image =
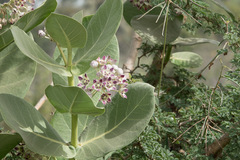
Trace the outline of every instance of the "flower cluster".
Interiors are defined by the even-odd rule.
[[[99,100],[104,104],[111,102],[111,91],[114,91],[119,93],[123,98],[127,98],[126,94],[124,94],[128,91],[127,86],[128,85],[127,80],[124,74],[123,75],[123,70],[116,65],[115,66],[116,60],[112,60],[110,56],[103,56],[103,58],[98,57],[97,59],[92,61],[90,65],[91,67],[95,68],[97,72],[96,74],[98,78],[99,79],[94,79],[93,82],[92,86],[88,87],[90,83],[89,77],[85,74],[81,76],[78,77],[80,82],[78,86],[82,88],[91,96],[96,92],[100,92],[101,96]]]
[[[146,11],[152,8],[152,6],[150,4],[150,0],[130,0],[131,3],[139,9],[144,9]]]
[[[13,24],[20,18],[27,13],[33,10],[35,8],[33,8],[35,1],[33,0],[11,0],[7,3],[3,3],[5,4],[0,5],[0,29],[1,29],[8,24]]]

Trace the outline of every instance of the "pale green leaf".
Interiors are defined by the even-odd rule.
[[[148,84],[144,83],[137,83],[129,85],[127,94],[128,98],[126,99],[123,98],[118,94],[113,98],[111,103],[106,106],[106,112],[102,115],[95,118],[88,126],[83,132],[79,139],[79,150],[76,157],[78,160],[82,160],[95,159],[104,156],[105,154],[123,147],[135,140],[144,129],[148,123],[153,113],[155,104],[154,99],[154,88]]]
[[[0,53],[0,93],[6,93],[14,95],[23,98],[26,94],[29,89],[34,77],[36,70],[36,63],[21,53],[14,43],[12,43]]]
[[[172,45],[187,46],[201,44],[207,43],[211,43],[216,45],[220,45],[218,44],[221,43],[215,40],[203,38],[186,38],[178,37],[176,40],[170,43]]]
[[[53,12],[56,8],[57,4],[56,0],[46,0],[46,2],[40,7],[32,11],[25,15],[17,21],[14,25],[15,26],[17,26],[27,32],[29,31],[41,23],[45,18],[49,16],[51,12]],[[0,35],[0,51],[4,49],[6,47],[11,43],[13,42],[13,37],[11,32],[9,28],[2,33]]]
[[[76,20],[77,21],[82,24],[83,14],[83,10],[80,11],[74,14],[72,18]]]
[[[23,140],[22,139],[20,135],[18,134],[0,134],[0,159],[3,159],[6,155],[8,153],[19,143]]]
[[[163,44],[164,42],[164,37],[162,33],[164,24],[164,20],[165,16],[161,16],[157,23],[156,22],[158,15],[145,15],[143,18],[139,19],[138,18],[142,15],[138,15],[138,16],[133,17],[131,21],[131,24],[134,30],[143,38],[157,44]],[[173,19],[169,19],[168,21],[167,30],[166,44],[168,44],[173,41],[177,39],[177,38],[180,34],[181,30],[182,18],[182,16],[178,16]]]
[[[55,113],[51,120],[51,123],[53,127],[60,135],[66,142],[70,142],[71,140],[71,114],[69,113],[63,113],[55,112]],[[87,126],[94,118],[93,116],[83,115],[78,115],[78,131],[79,137],[82,132]]]
[[[104,113],[104,108],[96,108],[93,101],[92,100],[87,94],[85,91],[78,87],[65,87],[58,85],[56,86],[51,86],[47,87],[46,92],[45,90],[46,95],[51,103],[59,112],[64,113],[80,114],[95,115],[100,115]]]
[[[35,108],[22,99],[19,98],[12,95],[6,94],[0,94],[0,110],[3,118],[7,125],[20,134],[29,149],[37,153],[49,156],[61,156],[69,158],[74,157],[76,153],[75,149],[64,141],[56,131],[52,127]]]
[[[87,42],[84,48],[78,50],[75,56],[73,61],[74,63],[80,71],[82,73],[86,72],[90,67],[89,65],[91,61],[97,57],[101,54],[103,50],[105,50],[109,43],[112,38],[116,32],[119,26],[122,15],[122,1],[120,0],[106,0],[101,6],[96,13],[91,19],[89,24],[88,25],[87,29],[88,37]]]
[[[170,58],[171,62],[174,64],[184,67],[191,68],[195,68],[200,67],[203,61],[202,57],[199,55],[195,53],[191,52],[175,52],[177,53],[172,53],[171,57]]]
[[[58,64],[50,57],[45,53],[45,51],[38,46],[24,31],[15,26],[12,26],[11,29],[15,42],[18,47],[22,53],[38,63],[42,65],[52,72],[65,76],[71,76],[72,74],[68,71],[67,71],[65,67]]]
[[[76,47],[80,48],[84,47],[85,44],[87,39],[87,34],[85,28],[79,22],[74,19],[63,15],[53,13],[47,18],[45,26],[48,33],[61,47],[68,48],[76,48]]]

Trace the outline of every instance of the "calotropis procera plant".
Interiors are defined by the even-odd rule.
[[[132,142],[143,130],[148,123],[153,113],[154,107],[154,88],[146,83],[139,83],[129,84],[122,71],[117,65],[119,57],[118,43],[116,39],[115,34],[119,26],[122,15],[122,4],[121,0],[106,0],[97,11],[95,15],[84,17],[81,11],[75,14],[72,18],[61,14],[52,13],[55,9],[57,4],[55,0],[47,0],[42,6],[22,16],[18,21],[1,33],[0,72],[0,120],[5,122],[9,127],[13,129],[14,134],[6,133],[0,134],[0,139],[11,140],[11,141],[1,141],[0,148],[0,158],[4,158],[5,155],[20,142],[24,142],[27,148],[36,153],[58,159],[76,159],[83,160],[100,158],[108,153],[121,148]],[[48,86],[45,91],[46,96],[56,110],[50,124],[34,107],[23,99],[29,88],[35,74],[36,67],[36,63],[40,64],[53,73],[53,86]],[[42,36],[46,36],[56,43],[56,50],[54,53],[54,58],[49,57],[42,48],[36,44],[30,34],[24,33],[29,31],[43,21],[46,17],[45,30],[39,32]],[[119,93],[114,95],[114,91]]]

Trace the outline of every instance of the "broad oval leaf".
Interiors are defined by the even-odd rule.
[[[68,71],[67,71],[65,67],[58,64],[50,57],[45,53],[45,51],[38,46],[24,31],[15,26],[12,26],[11,29],[15,42],[18,47],[22,53],[38,63],[42,65],[52,72],[65,76],[71,76],[72,74]]]
[[[27,57],[22,54],[14,43],[12,43],[6,48],[2,51],[0,53],[0,93],[6,93],[14,95],[23,98],[26,94],[29,89],[35,75],[36,69],[36,63]]]
[[[96,13],[91,19],[88,25],[87,29],[88,37],[87,42],[84,48],[78,50],[74,57],[73,61],[74,63],[80,71],[82,73],[86,72],[90,67],[89,65],[86,69],[85,64],[90,64],[90,62],[102,52],[108,45],[110,41],[116,32],[120,24],[121,19],[122,15],[122,1],[120,0],[106,0],[101,6]]]
[[[129,85],[129,90],[127,93],[128,98],[124,99],[118,94],[113,98],[111,103],[106,106],[106,112],[102,115],[95,118],[88,126],[83,132],[79,139],[79,146],[80,148],[77,154],[76,159],[82,160],[95,159],[104,155],[114,150],[120,149],[133,141],[144,129],[148,123],[153,113],[154,109],[154,88],[148,84],[144,83],[137,83]]]
[[[53,12],[56,8],[57,4],[56,0],[46,0],[46,2],[40,7],[29,13],[25,15],[17,21],[14,25],[15,26],[17,26],[27,32],[29,31],[41,23],[45,18],[49,16],[51,12]],[[4,49],[6,47],[11,43],[13,42],[13,37],[11,32],[10,29],[7,29],[7,30],[0,34],[0,51]]]
[[[55,112],[51,120],[51,123],[53,127],[66,142],[70,142],[71,140],[71,114],[69,113],[65,113]],[[93,116],[83,115],[78,115],[78,131],[79,137],[82,132],[87,126],[94,118]]]
[[[143,18],[139,19],[140,15],[133,17],[131,21],[131,24],[133,28],[139,35],[145,39],[152,41],[153,43],[160,44],[158,43],[163,44],[164,42],[164,37],[162,34],[164,23],[164,16],[161,16],[157,23],[156,22],[158,15],[145,15]],[[171,19],[168,20],[167,31],[166,44],[168,44],[176,39],[180,34],[181,30],[181,26],[183,17],[181,15],[176,17],[173,20]]]
[[[92,100],[87,94],[85,91],[78,87],[65,87],[58,85],[54,86],[51,86],[47,87],[46,92],[45,90],[46,95],[51,103],[59,112],[64,113],[81,114],[94,115],[94,116],[103,114],[105,110],[103,109],[105,108],[97,108]]]
[[[171,57],[170,58],[170,59],[172,63],[183,67],[194,68],[200,67],[203,61],[202,57],[199,55],[195,53],[191,52],[175,52],[177,53],[172,53]]]
[[[0,159],[3,159],[6,155],[8,153],[19,143],[23,140],[22,139],[20,135],[18,134],[0,134]]]
[[[218,45],[221,43],[217,41],[212,39],[200,38],[186,38],[178,37],[176,40],[170,43],[172,45],[187,46],[201,44],[207,43],[211,43],[217,45]]]
[[[47,18],[46,23],[46,29],[48,33],[61,47],[68,48],[76,48],[76,47],[80,48],[84,47],[85,44],[87,39],[87,34],[85,28],[79,22],[74,19],[63,15],[53,13]]]
[[[20,134],[29,149],[37,153],[50,156],[61,156],[65,157],[70,158],[74,157],[76,153],[75,149],[64,141],[60,136],[52,127],[35,108],[22,99],[19,98],[12,95],[6,94],[0,94],[0,110],[3,118],[7,125]]]

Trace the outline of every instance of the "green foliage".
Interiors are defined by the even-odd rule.
[[[106,0],[101,6],[96,13],[91,19],[87,27],[88,38],[86,44],[84,48],[78,49],[74,57],[73,62],[77,67],[80,71],[81,75],[82,74],[87,71],[90,67],[89,65],[92,60],[95,59],[102,54],[108,45],[110,41],[115,34],[120,24],[120,21],[122,17],[122,4],[121,0],[115,0],[113,4],[111,0]],[[105,12],[108,11],[110,12]]]
[[[11,29],[15,42],[18,47],[22,53],[30,58],[36,62],[42,65],[52,72],[57,73],[64,76],[71,76],[71,72],[67,71],[65,67],[58,64],[52,58],[48,56],[46,52],[37,45],[24,31],[18,28],[19,27],[12,26]]]
[[[181,66],[181,67],[196,68],[201,66],[203,60],[201,56],[195,53],[191,52],[175,52],[174,54],[173,52],[170,58],[171,62],[174,64]]]
[[[9,153],[12,149],[14,147],[19,143],[23,140],[22,139],[20,135],[18,134],[0,134],[0,142],[1,140],[0,149],[1,147],[0,157],[1,159],[5,157],[7,153]]]
[[[115,95],[111,103],[106,106],[106,110],[104,114],[95,118],[88,126],[79,139],[81,148],[78,153],[76,157],[78,159],[93,159],[98,157],[103,156],[107,153],[123,147],[133,141],[137,135],[143,131],[146,125],[151,117],[153,113],[154,107],[154,102],[153,87],[147,84],[141,83],[137,83],[129,85],[129,91],[127,92],[128,100],[122,98],[118,95]]]
[[[154,43],[159,44],[163,44],[165,39],[163,35],[164,19],[166,18],[162,16],[157,22],[158,16],[159,15],[145,15],[143,18],[139,19],[140,17],[140,15],[136,16],[131,19],[131,24],[134,30],[144,39],[152,41]],[[182,16],[178,16],[171,20],[168,20],[166,43],[167,44],[168,44],[176,39],[179,35],[181,31]]]
[[[56,86],[50,86],[45,90],[46,95],[51,103],[56,109],[58,111],[62,113],[81,114],[85,114],[95,116],[100,115],[104,113],[104,108],[99,108],[95,107],[96,101],[95,104],[91,97],[88,96],[86,92],[82,89],[78,87],[65,87],[58,85],[54,85]]]
[[[71,146],[64,142],[64,141],[56,131],[52,127],[35,108],[22,99],[19,98],[12,95],[6,94],[1,94],[0,97],[1,104],[0,105],[0,110],[4,120],[8,125],[18,133],[19,133],[28,147],[28,148],[37,153],[45,155],[54,156],[63,156],[69,158],[74,157],[76,153],[75,149]]]
[[[46,29],[49,35],[62,47],[67,48],[71,47],[72,48],[76,48],[76,47],[80,48],[84,47],[85,44],[87,39],[87,34],[85,29],[80,23],[73,19],[66,16],[52,13],[47,19],[46,22]]]
[[[7,47],[1,52],[0,57],[0,69],[1,67],[0,74],[0,93],[7,93],[20,97],[24,97],[29,89],[35,75],[36,69],[36,63],[35,63],[30,59],[22,54],[13,42],[12,44]]]
[[[54,115],[51,120],[51,123],[53,127],[66,142],[70,142],[71,140],[71,114],[67,113],[63,113],[55,112]],[[78,132],[79,136],[78,134],[79,137],[81,134],[86,128],[89,124],[94,118],[93,116],[83,115],[82,115],[78,117]]]
[[[14,25],[27,32],[28,32],[41,23],[46,18],[49,16],[51,12],[53,12],[56,8],[57,4],[56,0],[46,0],[46,1],[42,6],[35,10],[25,15],[14,24]],[[2,51],[2,50],[13,42],[13,37],[11,32],[10,29],[7,29],[7,30],[0,34],[0,51]]]

